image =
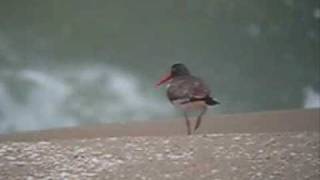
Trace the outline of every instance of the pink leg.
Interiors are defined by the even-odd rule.
[[[186,121],[187,130],[187,134],[190,135],[191,135],[191,131],[190,122],[188,118],[188,116],[186,112],[184,112],[185,121]]]
[[[203,109],[197,118],[196,124],[194,130],[195,131],[199,128],[201,123],[202,117],[206,112],[207,111],[207,107],[204,107]]]

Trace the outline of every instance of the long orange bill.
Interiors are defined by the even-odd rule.
[[[161,79],[156,85],[156,87],[158,87],[170,80],[172,79],[172,77],[171,73],[166,75],[162,78]]]

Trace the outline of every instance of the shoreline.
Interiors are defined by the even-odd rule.
[[[311,131],[320,132],[320,108],[315,109],[309,109],[261,112],[255,113],[236,114],[226,115],[221,115],[213,117],[204,117],[202,124],[196,133],[197,134],[228,133],[257,133],[280,132],[300,132]],[[135,122],[125,123],[97,124],[63,128],[34,131],[21,132],[6,134],[0,134],[0,142],[9,141],[43,141],[59,139],[79,139],[86,138],[109,137],[138,136],[177,136],[186,134],[184,119],[174,119],[172,120]]]

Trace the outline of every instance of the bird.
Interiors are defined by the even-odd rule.
[[[183,63],[177,63],[172,65],[169,73],[159,80],[155,87],[159,87],[164,84],[167,84],[167,97],[172,104],[183,112],[187,129],[187,134],[191,136],[191,126],[190,121],[188,116],[188,112],[193,111],[198,111],[200,112],[196,119],[196,123],[193,129],[193,133],[199,128],[201,123],[202,117],[207,111],[207,107],[216,105],[220,103],[211,96],[211,91],[209,87],[204,83],[204,81],[197,77],[192,75],[189,70]]]

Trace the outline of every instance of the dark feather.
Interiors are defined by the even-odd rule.
[[[170,100],[183,99],[191,100],[193,98],[203,99],[204,98],[210,94],[210,90],[209,89],[202,80],[193,76],[180,76],[178,77],[177,77],[171,82],[169,87],[167,91],[167,95]]]
[[[212,106],[217,105],[221,103],[217,101],[208,96],[208,97],[205,98],[206,105],[207,104]]]

